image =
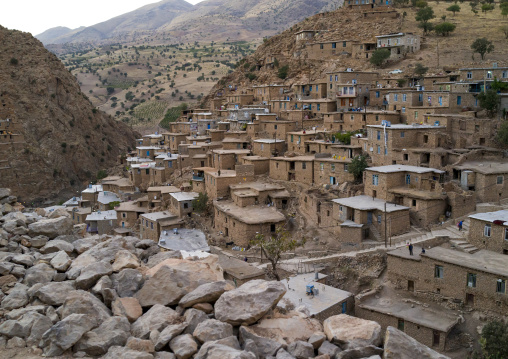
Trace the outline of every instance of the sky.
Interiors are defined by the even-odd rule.
[[[90,26],[110,19],[114,17],[134,10],[145,5],[158,2],[158,0],[87,0],[83,1],[69,0],[17,0],[13,1],[2,1],[0,13],[0,25],[10,29],[14,29],[32,33],[34,36],[39,34],[50,28],[60,26],[68,27],[72,29],[82,26]],[[193,5],[204,0],[185,0]]]

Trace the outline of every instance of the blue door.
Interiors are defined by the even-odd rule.
[[[342,314],[346,313],[347,311],[347,302],[343,302],[342,305]]]
[[[406,184],[409,185],[411,181],[411,177],[408,173],[406,176]]]
[[[372,224],[373,217],[372,212],[367,212],[367,221],[369,225]]]

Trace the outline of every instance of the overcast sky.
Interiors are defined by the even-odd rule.
[[[21,0],[7,1],[3,0],[0,9],[0,25],[11,29],[15,29],[27,32],[31,32],[34,36],[39,34],[50,28],[60,26],[68,27],[73,29],[82,26],[90,26],[95,24],[136,9],[147,4],[159,2],[156,0],[87,0],[83,1],[69,0]],[[204,0],[185,0],[193,5]]]

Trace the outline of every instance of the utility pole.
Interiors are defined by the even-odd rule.
[[[437,67],[439,67],[439,61],[440,63],[439,59],[440,61],[439,56],[439,39],[437,39]]]
[[[385,248],[387,247],[387,216],[386,218],[387,209],[386,200],[384,203],[384,228]]]

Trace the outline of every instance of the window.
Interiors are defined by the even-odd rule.
[[[378,91],[376,91],[375,96],[377,98],[381,97],[380,96],[380,92]]]
[[[406,108],[404,107],[402,107],[402,111],[401,109],[402,113],[404,113],[406,112]]]
[[[168,161],[168,168],[172,168],[173,166],[173,162],[172,161]]]
[[[444,275],[443,268],[443,267],[439,265],[435,265],[435,278],[439,278],[442,279]]]
[[[291,142],[293,142],[294,136],[295,135],[291,135]]]
[[[398,94],[394,94],[394,102],[398,101]]]
[[[348,164],[344,164],[344,171],[347,172],[348,172]]]
[[[423,94],[419,94],[419,100],[417,101],[422,102],[423,100]]]
[[[484,228],[484,236],[486,237],[490,237],[491,235],[491,226],[490,224],[486,224]]]
[[[333,80],[333,76],[331,74],[330,76],[330,82],[334,81]]]
[[[438,101],[440,106],[444,105],[443,104],[443,101],[442,96],[439,96]]]
[[[380,154],[381,153],[381,149],[379,145],[377,145],[377,153]]]
[[[461,96],[457,96],[457,105],[461,105]]]
[[[312,91],[313,86],[311,85],[309,85],[309,92],[313,92]]]
[[[324,48],[324,44],[320,44],[320,49],[323,49]]]
[[[320,170],[323,171],[324,169],[324,163],[320,163]]]
[[[467,79],[472,79],[472,72],[467,72]]]
[[[378,175],[373,175],[372,178],[372,184],[375,186],[377,186],[379,181]]]
[[[122,217],[125,218],[126,218],[126,213],[122,213]]]
[[[334,172],[335,170],[335,164],[331,164],[331,171]]]
[[[335,80],[337,83],[338,79],[338,75],[335,75]]]
[[[506,292],[506,284],[505,280],[501,279],[498,279],[496,285],[496,292],[499,293],[505,294]]]
[[[380,140],[381,135],[379,134],[382,132],[378,131],[377,132],[377,140]]]
[[[378,215],[377,218],[378,225],[379,224],[381,224],[382,219],[382,215]]]
[[[354,115],[350,115],[350,120],[353,121],[354,119]]]
[[[467,276],[467,287],[474,288],[476,287],[476,274],[468,273]]]
[[[306,169],[306,163],[304,162],[302,162],[302,169]]]
[[[354,94],[354,87],[349,87],[349,94]]]
[[[405,182],[408,186],[411,182],[411,175],[409,174],[407,174],[405,178],[406,178],[405,181]]]
[[[415,207],[416,207],[417,202],[416,199],[413,199],[412,202],[412,206]]]
[[[387,155],[388,153],[386,146],[384,149],[384,155]]]
[[[336,47],[336,43],[332,43],[332,49],[335,49]]]
[[[398,319],[398,327],[397,325],[398,330],[402,331],[403,333],[404,331],[404,324],[405,324],[403,319]]]
[[[402,101],[405,102],[406,102],[407,98],[407,94],[403,94],[402,97]]]
[[[508,78],[508,71],[503,71],[502,74],[502,78]]]
[[[415,111],[414,114],[414,119],[417,119],[418,117],[418,111]]]
[[[319,85],[316,85],[315,87],[315,91],[318,92],[319,90]]]
[[[487,71],[487,79],[492,79],[492,72],[491,71]]]
[[[405,133],[403,132],[401,132],[400,135],[401,138],[404,138],[405,137]]]
[[[346,41],[343,41],[343,45],[341,46],[346,47],[347,43]]]
[[[504,176],[497,176],[497,184],[503,184]]]
[[[342,305],[342,312],[343,314],[347,312],[347,302],[343,302]]]
[[[320,104],[317,104],[317,111],[320,111]]]

